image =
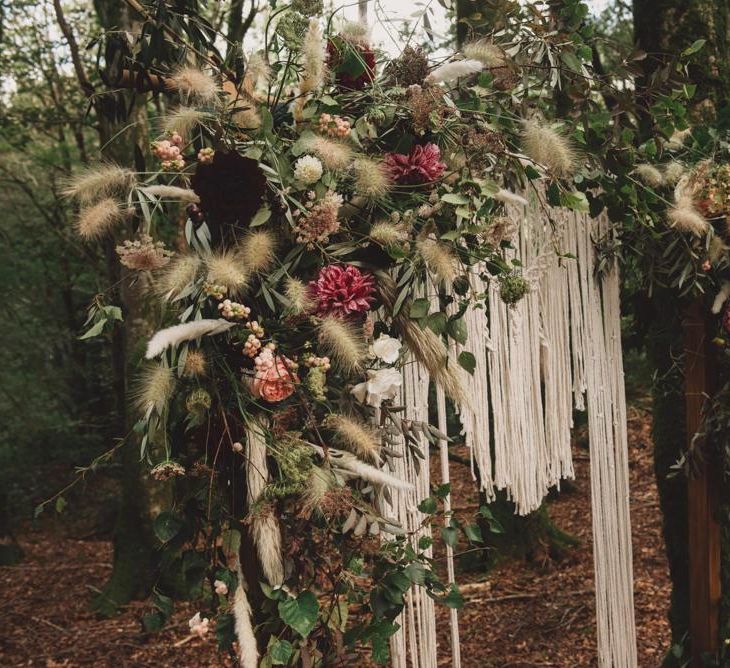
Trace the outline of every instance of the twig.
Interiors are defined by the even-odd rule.
[[[69,630],[59,626],[48,620],[34,616],[29,617],[36,622],[45,624],[50,627],[58,631],[67,635],[71,633]]]

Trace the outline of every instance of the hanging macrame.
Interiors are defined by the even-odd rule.
[[[506,261],[519,260],[530,286],[529,294],[515,305],[504,304],[498,283],[482,281],[477,267],[472,275],[473,289],[486,294],[488,309],[472,308],[466,315],[468,338],[465,348],[475,356],[474,374],[464,374],[463,381],[473,403],[459,408],[474,473],[487,497],[493,499],[495,489],[505,490],[521,515],[538,509],[550,488],[573,476],[571,449],[572,409],[588,410],[591,457],[591,476],[598,635],[598,665],[625,668],[636,666],[636,639],[633,606],[633,584],[628,489],[626,415],[621,354],[618,268],[613,264],[598,277],[594,241],[610,232],[607,221],[561,210],[511,206],[507,214],[520,228]],[[392,638],[393,666],[436,666],[436,638],[428,598],[415,591],[407,599],[400,632]],[[398,493],[391,510],[409,532],[421,522],[416,503],[429,494],[429,469],[407,455],[396,462],[396,474],[414,483],[416,493]],[[425,420],[428,413],[428,374],[414,362],[404,367],[402,401],[409,419]],[[450,617],[453,666],[460,665],[456,611]],[[443,392],[437,389],[436,399],[440,430],[445,430],[446,404]],[[443,482],[448,480],[448,461],[444,443],[439,448]],[[453,554],[447,553],[448,578],[453,579]]]

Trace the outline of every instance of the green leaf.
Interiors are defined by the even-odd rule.
[[[463,318],[459,318],[454,320],[449,321],[447,328],[447,332],[454,340],[463,345],[467,340],[467,331],[466,324]]]
[[[216,637],[219,650],[225,650],[231,647],[233,642],[236,638],[235,633],[235,617],[231,614],[224,613],[217,616],[215,625]]]
[[[287,665],[293,652],[293,646],[289,641],[281,639],[282,640],[275,640],[268,650],[268,654],[273,665]]]
[[[441,201],[449,204],[458,205],[466,205],[470,203],[470,201],[468,197],[464,195],[456,193],[447,193],[441,197]]]
[[[250,223],[250,227],[256,227],[264,224],[270,219],[271,215],[271,211],[268,205],[263,205],[257,212],[254,216]]]
[[[704,39],[698,39],[689,47],[683,51],[681,55],[684,57],[691,55],[698,52],[705,46],[706,40]]]
[[[105,325],[109,321],[105,318],[100,318],[89,330],[79,337],[79,340],[83,340],[95,337],[101,334],[103,330]]]
[[[440,485],[435,489],[433,493],[436,498],[441,499],[445,499],[451,492],[451,483],[445,483]]]
[[[415,562],[407,565],[404,571],[406,575],[413,584],[422,585],[425,583],[425,568],[422,563]]]
[[[418,510],[425,514],[429,514],[430,515],[436,513],[438,506],[437,500],[433,497],[428,497],[422,501],[418,506]]]
[[[167,511],[163,511],[157,515],[153,523],[153,529],[155,534],[160,541],[164,543],[168,542],[177,535],[183,526],[184,522],[179,516]]]
[[[304,591],[298,597],[279,602],[278,607],[279,615],[284,623],[292,628],[303,637],[307,637],[314,627],[318,618],[319,608],[319,604],[313,593],[309,591]]]
[[[448,316],[442,312],[437,312],[429,315],[426,321],[426,326],[432,330],[435,334],[440,335],[445,333],[448,322]]]
[[[455,528],[449,527],[443,527],[441,530],[441,536],[445,543],[449,546],[453,548],[456,544],[458,539],[458,532]]]
[[[480,527],[475,524],[465,526],[464,531],[466,536],[471,542],[478,543],[483,543],[483,538]]]
[[[464,600],[458,589],[455,584],[452,584],[451,589],[447,595],[441,599],[441,602],[450,608],[458,609],[462,608],[464,604]]]
[[[423,536],[419,538],[418,545],[419,550],[426,550],[433,545],[433,539],[428,536]]]
[[[410,308],[409,314],[411,318],[415,319],[419,319],[424,317],[428,314],[430,306],[430,301],[425,298],[420,298],[413,301]]]
[[[56,500],[55,505],[55,509],[58,514],[61,514],[67,506],[67,502],[63,496],[59,496]]]
[[[163,627],[166,620],[160,612],[156,611],[144,615],[142,618],[142,625],[145,632],[150,633],[154,633],[160,631]]]
[[[587,199],[585,193],[579,191],[575,191],[570,193],[563,193],[561,196],[561,204],[566,207],[577,212],[584,213],[589,213],[590,207]]]
[[[475,356],[471,353],[467,351],[462,351],[458,357],[458,362],[460,366],[466,370],[469,374],[473,375],[475,370],[476,365],[476,361]]]

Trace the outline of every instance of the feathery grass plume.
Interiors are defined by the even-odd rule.
[[[334,316],[326,316],[321,320],[319,338],[320,342],[338,365],[348,372],[360,370],[367,353],[367,347],[363,337],[352,324]]]
[[[340,447],[358,456],[361,460],[376,464],[381,464],[380,451],[380,444],[377,433],[369,426],[355,419],[342,415],[331,414],[325,420],[324,425],[333,430],[335,442]]]
[[[323,500],[330,490],[338,486],[337,481],[330,470],[314,465],[311,470],[305,489],[302,496],[302,515],[308,518],[315,511],[319,511]]]
[[[261,127],[262,119],[258,109],[256,100],[251,96],[247,95],[239,96],[235,101],[235,111],[232,116],[233,121],[240,127],[247,130],[255,130]]]
[[[462,52],[467,59],[479,61],[487,68],[503,67],[507,61],[506,56],[501,48],[488,39],[483,39],[471,42],[463,46]]]
[[[416,246],[417,250],[423,258],[429,271],[441,282],[450,283],[457,277],[457,269],[456,258],[446,245],[433,239],[425,238],[417,241]]]
[[[316,155],[328,169],[335,170],[344,170],[349,166],[353,159],[353,152],[351,148],[344,143],[336,141],[317,135],[311,135],[301,139],[300,143],[303,150]]]
[[[369,25],[362,21],[345,21],[340,28],[338,32],[341,37],[347,42],[351,43],[368,45],[371,40],[371,31]]]
[[[280,586],[284,580],[284,567],[282,557],[282,548],[281,531],[279,523],[270,506],[266,506],[255,511],[252,518],[252,535],[264,576],[272,586]]]
[[[202,319],[172,326],[155,333],[148,343],[146,354],[147,360],[158,356],[168,348],[177,346],[181,343],[206,336],[218,334],[228,330],[236,324],[223,319]]]
[[[190,377],[200,377],[205,375],[207,367],[207,360],[202,350],[188,350],[183,369],[183,375]]]
[[[242,240],[240,249],[237,254],[248,271],[253,272],[259,272],[268,270],[271,266],[275,257],[276,241],[272,233],[267,230],[258,230],[250,233]]]
[[[686,141],[691,135],[691,128],[687,128],[683,130],[676,130],[667,141],[665,145],[666,149],[671,151],[683,148]]]
[[[164,185],[153,185],[138,188],[144,193],[162,199],[191,203],[199,203],[200,199],[198,195],[193,190],[174,186]]]
[[[686,170],[685,166],[681,163],[676,161],[672,161],[665,166],[664,171],[664,181],[669,185],[676,185],[685,174]]]
[[[86,240],[90,240],[97,239],[109,233],[114,226],[123,218],[124,212],[117,201],[111,198],[105,198],[94,204],[86,207],[81,210],[76,225],[76,229],[79,236]]]
[[[200,268],[201,262],[198,256],[191,254],[176,256],[157,277],[156,288],[159,295],[165,300],[174,300],[190,283],[194,281]]]
[[[392,183],[390,176],[382,163],[372,160],[364,158],[360,158],[355,160],[352,166],[355,180],[354,187],[357,194],[375,199],[384,196],[390,190]]]
[[[267,62],[265,54],[259,51],[250,54],[245,68],[244,84],[247,91],[252,94],[258,85],[267,83],[271,77],[271,68]]]
[[[177,91],[180,95],[182,99],[197,101],[203,103],[210,103],[216,100],[221,89],[217,82],[212,75],[198,68],[190,66],[183,66],[173,71],[168,80],[168,88]]]
[[[683,200],[677,206],[670,208],[667,215],[670,225],[680,231],[702,238],[708,233],[711,227],[710,223],[695,209],[687,201]]]
[[[258,668],[259,658],[257,643],[252,622],[252,611],[244,587],[245,579],[239,563],[237,568],[238,578],[238,584],[235,591],[232,609],[234,618],[234,630],[238,640],[239,666],[243,668]]]
[[[330,448],[329,452],[334,466],[345,472],[349,473],[366,481],[375,484],[401,490],[413,490],[413,485],[406,481],[398,478],[386,471],[375,467],[362,461],[351,453]]]
[[[730,249],[720,236],[714,235],[710,241],[708,252],[708,258],[713,265],[718,263],[727,254]]]
[[[506,204],[511,204],[517,206],[528,206],[528,202],[526,198],[518,194],[503,188],[500,188],[497,192],[492,195],[493,199],[500,201]]]
[[[162,130],[166,133],[177,133],[184,138],[187,138],[192,130],[197,126],[212,118],[210,114],[192,107],[184,106],[180,106],[163,117]]]
[[[314,308],[314,303],[310,295],[308,287],[301,281],[292,277],[288,277],[285,283],[285,295],[290,304],[291,311],[295,314],[299,314],[309,312]]]
[[[172,396],[175,386],[175,377],[173,371],[170,367],[159,365],[152,365],[145,368],[138,380],[133,393],[134,403],[141,413],[147,414],[154,409],[161,414]]]
[[[423,329],[413,320],[408,315],[408,308],[403,308],[393,320],[395,328],[402,336],[405,343],[415,358],[425,366],[434,381],[443,388],[445,392],[457,405],[470,406],[471,402],[466,394],[462,383],[454,364],[449,364],[448,351],[439,337],[429,328]],[[394,282],[379,276],[378,287],[380,296],[387,310],[392,312],[396,299],[396,288]]]
[[[657,168],[652,165],[646,164],[641,164],[636,166],[633,172],[639,179],[643,183],[648,186],[654,188],[658,188],[664,184],[664,175]]]
[[[206,259],[207,275],[207,279],[211,284],[226,286],[229,296],[239,294],[244,290],[248,283],[249,277],[246,270],[242,265],[238,257],[232,253],[225,252],[212,255]]]
[[[374,223],[368,236],[374,241],[385,246],[395,244],[403,241],[407,238],[407,234],[403,228],[398,224],[394,224],[388,221],[379,221]]]
[[[478,60],[469,59],[445,63],[436,68],[426,77],[425,82],[433,84],[442,83],[448,83],[458,79],[481,71],[484,67],[483,63]]]
[[[540,165],[545,166],[555,177],[563,177],[572,175],[576,167],[576,158],[575,151],[569,139],[559,132],[544,124],[534,120],[525,122],[522,134],[522,146],[526,155]]]
[[[319,21],[315,18],[311,18],[307,31],[304,36],[301,49],[302,61],[302,72],[299,85],[301,94],[306,95],[319,87],[324,82],[326,71],[326,45]]]
[[[84,169],[68,181],[63,192],[64,195],[75,198],[84,206],[111,195],[122,195],[126,196],[133,186],[136,179],[134,172],[126,168],[110,163],[103,163]]]
[[[730,297],[730,282],[724,281],[721,285],[719,290],[715,297],[711,310],[712,313],[716,315],[720,313],[724,305]]]

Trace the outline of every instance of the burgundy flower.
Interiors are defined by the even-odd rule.
[[[330,265],[321,269],[316,280],[309,283],[309,287],[316,302],[318,315],[335,315],[348,316],[365,312],[369,310],[374,299],[374,279],[371,274],[362,272],[353,265]]]
[[[721,320],[723,328],[725,329],[726,333],[730,334],[730,305],[726,305],[724,309],[722,316],[722,320]]]
[[[339,87],[346,90],[360,90],[373,81],[376,61],[374,52],[367,44],[348,42],[338,36],[327,43],[328,60],[331,70],[335,72],[336,81]]]
[[[257,161],[232,152],[216,150],[211,164],[199,164],[191,180],[191,187],[200,198],[199,208],[204,213],[209,226],[216,237],[215,232],[231,226],[246,227],[261,206],[266,192],[266,178]]]
[[[434,181],[441,177],[447,165],[440,161],[440,150],[438,146],[432,143],[414,146],[409,155],[394,153],[386,154],[384,162],[392,178],[400,184],[420,184]]]

